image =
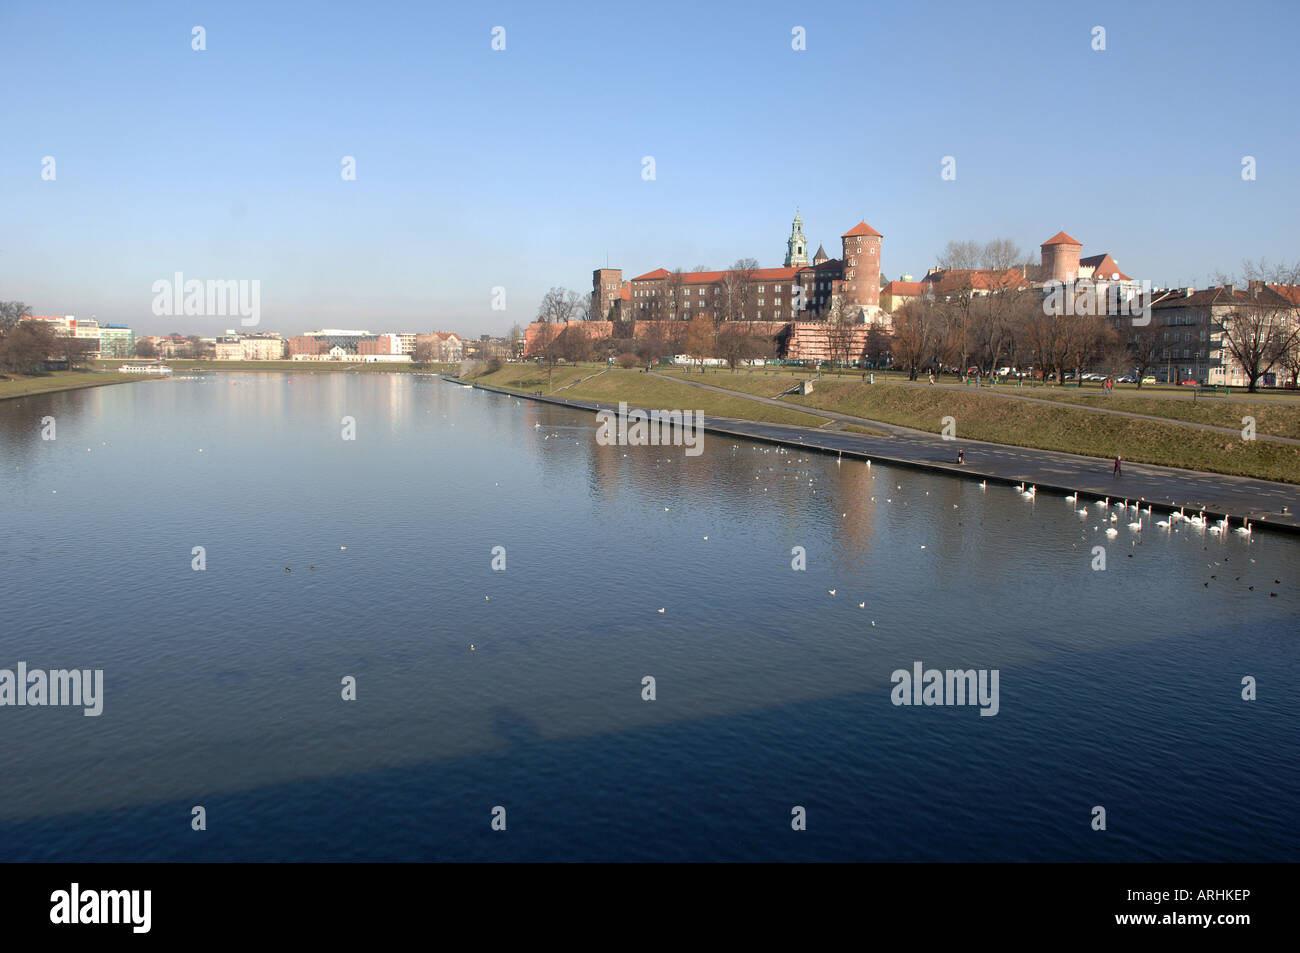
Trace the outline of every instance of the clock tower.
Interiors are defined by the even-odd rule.
[[[791,234],[787,241],[787,253],[784,260],[784,267],[805,267],[809,264],[807,252],[807,242],[802,230],[802,222],[797,208],[796,215],[793,221]]]

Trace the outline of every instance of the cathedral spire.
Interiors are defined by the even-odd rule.
[[[808,265],[807,248],[807,242],[802,230],[802,221],[797,207],[795,217],[792,226],[791,234],[787,241],[787,253],[784,260],[784,266],[789,267],[795,266],[802,267]]]

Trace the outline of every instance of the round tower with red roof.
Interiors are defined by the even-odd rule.
[[[1041,245],[1042,280],[1052,280],[1064,282],[1074,281],[1079,275],[1081,244],[1062,230]]]
[[[879,312],[882,234],[863,221],[842,236],[843,262],[843,303],[846,308],[860,307],[866,309],[868,318]]]

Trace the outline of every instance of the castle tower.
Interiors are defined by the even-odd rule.
[[[803,267],[808,265],[807,248],[807,242],[802,230],[802,222],[797,208],[795,217],[792,226],[792,231],[787,243],[787,253],[783,262],[786,267],[796,266]]]
[[[602,268],[593,270],[592,315],[593,320],[608,320],[610,309],[619,298],[622,288],[622,273],[621,269]]]
[[[1080,264],[1081,243],[1062,231],[1040,245],[1041,257],[1042,280],[1073,281],[1078,275]]]
[[[823,246],[819,244],[819,247],[813,258],[813,264],[814,266],[822,264],[829,260]]]
[[[863,221],[842,236],[843,258],[843,304],[846,309],[860,308],[866,310],[864,317],[869,318],[879,313],[882,234]]]

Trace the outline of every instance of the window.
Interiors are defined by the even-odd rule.
[[[764,291],[764,286],[760,285],[756,288],[759,293],[763,293]]]

